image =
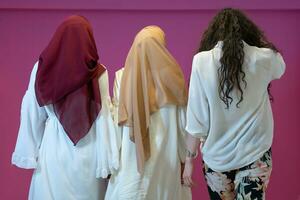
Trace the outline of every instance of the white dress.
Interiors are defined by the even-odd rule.
[[[119,171],[110,178],[105,198],[107,200],[140,200],[144,199],[151,200],[187,200],[191,199],[191,192],[189,188],[185,187],[181,184],[181,162],[185,159],[184,144],[184,139],[185,133],[184,129],[185,123],[185,108],[180,108],[170,105],[160,109],[155,113],[151,115],[150,122],[149,133],[150,135],[151,155],[150,159],[146,161],[144,172],[141,176],[137,170],[136,153],[136,149],[135,145],[129,138],[129,127],[120,127],[122,135],[121,154],[121,158]],[[114,94],[118,95],[119,91],[122,71],[117,72],[114,88]],[[115,96],[113,101],[118,102],[118,96]]]
[[[119,151],[117,144],[115,126],[109,111],[110,99],[108,88],[108,76],[107,72],[103,73],[99,79],[99,83],[102,103],[102,108],[97,118],[88,134],[78,142],[75,147],[69,139],[55,114],[52,105],[39,107],[36,99],[34,87],[35,79],[38,63],[36,63],[31,74],[29,86],[23,99],[21,111],[21,122],[15,150],[12,156],[12,164],[24,169],[35,169],[32,178],[28,199],[33,200],[98,200],[104,198],[107,182],[105,179],[97,178],[101,177],[105,178],[109,173],[113,173],[119,167]]]

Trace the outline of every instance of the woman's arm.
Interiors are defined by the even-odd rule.
[[[21,112],[21,118],[18,136],[14,152],[13,153],[11,163],[21,168],[28,169],[32,169],[36,168],[39,153],[39,149],[43,138],[46,122],[48,117],[46,111],[44,107],[40,107],[36,99],[34,87],[35,82],[35,78],[38,66],[38,63],[36,63],[32,71],[28,88],[24,96],[22,101]]]
[[[203,138],[207,137],[210,124],[209,109],[208,100],[204,88],[202,84],[200,73],[200,68],[202,64],[207,62],[205,62],[199,58],[204,57],[200,55],[196,55],[193,60],[189,91],[189,96],[187,108],[187,114],[186,131],[190,134],[187,134],[186,139],[186,153],[185,166],[183,174],[183,180],[185,185],[190,187],[194,184],[192,179],[193,167],[193,161],[196,157],[198,153],[197,152]]]
[[[200,139],[193,136],[189,134],[187,134],[186,139],[186,152],[187,152],[185,161],[185,165],[183,175],[183,179],[184,185],[188,186],[190,187],[194,185],[194,180],[193,182],[192,177],[194,166],[193,160],[197,157],[198,151],[197,153],[200,143]]]

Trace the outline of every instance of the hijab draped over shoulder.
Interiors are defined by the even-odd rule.
[[[42,106],[52,104],[56,115],[65,131],[73,143],[75,144],[88,133],[101,108],[101,98],[99,89],[98,78],[106,69],[97,62],[99,58],[91,26],[86,18],[79,16],[70,16],[58,27],[50,42],[41,54],[39,58],[38,69],[36,77],[35,87],[36,97],[39,105]]]
[[[168,104],[180,106],[185,106],[187,103],[187,91],[183,74],[179,65],[166,48],[165,35],[163,31],[158,26],[148,26],[141,30],[136,36],[127,57],[121,82],[118,119],[119,125],[130,126],[130,137],[133,142],[135,142],[137,155],[137,163],[139,172],[143,171],[145,162],[150,156],[150,148],[149,131],[150,115],[162,107]]]

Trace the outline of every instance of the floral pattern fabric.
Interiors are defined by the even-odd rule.
[[[207,184],[210,197],[211,200],[265,200],[265,192],[268,185],[269,180],[272,169],[272,163],[271,148],[259,159],[251,164],[236,170],[234,170],[227,172],[216,172],[211,169],[204,163],[203,166],[203,170]]]

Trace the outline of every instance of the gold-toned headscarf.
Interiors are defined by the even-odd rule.
[[[119,125],[129,126],[131,128],[130,135],[131,140],[135,142],[137,155],[137,163],[139,172],[143,172],[145,162],[150,156],[150,148],[149,131],[150,115],[156,111],[161,107],[167,104],[182,106],[186,105],[187,101],[187,91],[183,74],[179,65],[173,57],[165,47],[165,34],[158,26],[149,26],[144,28],[137,34],[127,57],[122,78],[121,83],[118,119]]]

